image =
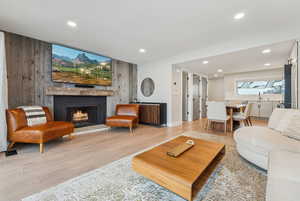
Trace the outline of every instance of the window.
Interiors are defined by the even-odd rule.
[[[236,90],[238,95],[258,95],[259,93],[262,94],[282,94],[283,92],[283,80],[259,80],[255,81],[237,81],[236,86],[237,86]]]

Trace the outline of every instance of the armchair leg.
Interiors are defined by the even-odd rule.
[[[248,121],[250,125],[251,126],[252,126],[252,122],[251,121],[250,116],[248,117]]]
[[[70,133],[68,136],[70,141],[71,140],[75,137],[74,136],[73,137]]]
[[[15,142],[11,142],[8,146],[8,150],[12,149],[13,145],[14,147]]]
[[[40,153],[43,153],[44,151],[44,143],[40,143]]]
[[[206,120],[206,128],[207,132],[209,128],[209,122],[210,124],[209,120]]]

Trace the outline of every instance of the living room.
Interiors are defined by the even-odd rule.
[[[193,2],[166,1],[162,2],[131,1],[110,1],[70,2],[65,0],[48,2],[33,0],[26,1],[2,0],[0,4],[0,110],[0,201],[93,200],[113,201],[118,200],[206,200],[293,201],[297,200],[300,183],[299,167],[300,153],[299,68],[299,44],[300,32],[295,19],[299,18],[299,2],[292,0],[281,2],[262,1],[243,2],[231,0],[224,3],[215,1]]]

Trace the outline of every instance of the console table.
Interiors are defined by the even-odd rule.
[[[130,104],[138,104],[140,105],[139,118],[139,123],[144,124],[146,124],[158,126],[165,126],[167,123],[167,104],[165,103],[145,102],[133,102]]]

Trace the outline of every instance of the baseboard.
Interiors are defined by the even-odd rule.
[[[175,121],[177,122],[172,122],[167,124],[167,127],[174,127],[182,125],[182,121]]]
[[[98,125],[96,126],[91,126],[79,128],[75,128],[74,133],[71,135],[80,135],[93,133],[107,130],[110,128],[104,125]]]

